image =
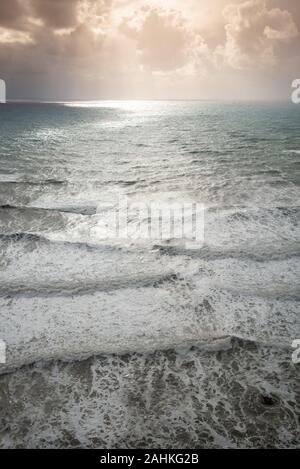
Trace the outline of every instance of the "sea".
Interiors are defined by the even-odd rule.
[[[300,242],[300,107],[289,103],[182,101],[102,101],[55,103],[10,103],[0,106],[0,344],[0,448],[300,448],[300,372],[295,341],[300,340]],[[126,219],[129,231],[119,233],[114,222],[124,200],[128,205],[149,207],[152,202],[161,207],[193,205],[201,208],[201,242],[195,243],[187,232],[179,236],[141,236],[140,227],[151,224],[151,216],[133,210]]]

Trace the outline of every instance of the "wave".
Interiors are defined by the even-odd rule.
[[[154,245],[152,249],[159,251],[162,255],[171,256],[186,256],[193,259],[210,260],[212,261],[217,260],[236,259],[243,260],[249,260],[257,262],[281,261],[300,257],[300,249],[298,243],[291,243],[290,247],[285,247],[285,249],[279,249],[274,251],[274,245],[269,244],[268,249],[266,245],[264,252],[259,252],[259,249],[255,254],[252,249],[248,251],[245,248],[239,247],[235,249],[228,249],[224,248],[220,249],[205,246],[199,249],[190,249],[174,246],[158,245]]]
[[[33,360],[27,360],[23,362],[21,360],[14,364],[0,364],[0,376],[12,373],[20,369],[38,366],[39,367],[46,367],[55,363],[73,363],[84,362],[89,359],[94,357],[98,358],[103,357],[115,357],[147,355],[155,353],[180,353],[183,351],[188,350],[214,354],[230,350],[246,350],[254,352],[260,348],[264,348],[276,350],[280,350],[293,351],[292,347],[284,343],[277,341],[264,341],[231,334],[213,336],[206,338],[193,339],[174,342],[172,345],[168,344],[153,348],[149,348],[146,350],[130,350],[126,349],[109,353],[98,351],[90,351],[73,353],[72,356],[62,356],[53,354],[47,358],[37,358]]]
[[[177,245],[177,239],[170,239],[169,243],[174,241],[175,245],[157,244],[147,244],[146,248],[163,256],[178,257],[182,256],[192,259],[199,259],[205,261],[211,261],[231,259],[255,261],[261,263],[273,261],[282,261],[300,257],[300,248],[298,242],[292,242],[281,248],[274,249],[274,244],[267,244],[262,248],[260,243],[255,253],[252,246],[248,250],[247,247],[238,246],[234,249],[230,249],[224,247],[218,248],[211,247],[206,245],[200,248],[194,249],[182,247]],[[99,245],[96,240],[86,241],[75,241],[64,239],[53,239],[50,234],[45,233],[41,234],[29,232],[14,232],[12,233],[0,233],[0,241],[8,243],[12,242],[17,243],[22,242],[37,243],[72,246],[79,249],[96,250],[119,250],[123,244],[109,244],[109,242],[101,242]],[[124,243],[123,248],[126,250],[135,250],[135,246],[129,246]]]
[[[260,216],[262,217],[267,214],[281,214],[285,216],[289,216],[300,215],[300,206],[296,205],[292,206],[270,206],[262,207],[258,206],[236,205],[226,205],[222,206],[212,206],[207,208],[208,213],[224,214],[225,216],[232,217],[248,219],[252,218],[254,216]]]
[[[16,185],[20,184],[21,185],[38,186],[51,185],[64,185],[68,184],[68,182],[64,180],[48,179],[44,180],[37,180],[39,181],[33,180],[0,180],[0,184]]]
[[[300,150],[286,150],[285,153],[291,153],[295,154],[300,155]]]
[[[168,288],[176,282],[182,282],[182,287],[188,287],[188,281],[178,275],[172,273],[167,275],[131,276],[127,278],[121,277],[119,278],[115,277],[108,280],[82,281],[77,282],[73,280],[69,282],[60,281],[56,283],[52,281],[45,283],[40,282],[32,286],[21,284],[6,284],[0,288],[0,298],[51,298],[89,296],[95,293],[112,293],[116,291],[149,288],[159,288],[164,287]],[[269,290],[253,291],[244,291],[240,288],[235,288],[222,286],[218,288],[216,284],[215,291],[224,293],[228,293],[239,298],[252,298],[266,300],[277,300],[295,303],[300,303],[300,293],[298,287],[291,288]]]
[[[47,237],[46,233],[43,235],[35,233],[27,232],[15,232],[11,233],[0,233],[0,241],[10,243],[12,242],[17,243],[25,242],[46,244],[56,246],[54,245],[67,246],[72,246],[76,248],[81,248],[89,250],[98,250],[102,251],[103,249],[110,250],[119,250],[119,247],[117,246],[106,244],[97,245],[96,243],[90,242],[86,242],[61,240],[57,240],[51,239],[51,236]]]
[[[167,244],[155,244],[147,243],[143,248],[155,252],[163,256],[176,257],[187,257],[191,259],[197,259],[205,261],[213,261],[230,259],[247,260],[261,263],[273,261],[282,261],[300,257],[300,251],[299,242],[295,241],[274,248],[274,243],[265,243],[264,245],[260,242],[255,250],[252,246],[237,246],[233,248],[222,246],[218,247],[214,247],[207,245],[197,248],[187,248],[183,246],[179,246],[177,239],[170,239]],[[22,232],[0,233],[0,240],[4,243],[39,243],[44,244],[72,246],[79,249],[84,249],[96,251],[124,249],[125,251],[137,249],[135,245],[122,244],[121,242],[114,244],[110,244],[108,240],[103,240],[99,243],[94,239],[87,241],[60,239],[53,239],[50,233],[46,232],[42,234],[33,232]]]
[[[276,217],[281,216],[300,223],[300,206],[288,207],[284,206],[264,207],[234,206],[215,207],[206,207],[206,215],[215,214],[223,217],[229,221],[236,221],[263,220],[266,215],[270,215]],[[82,215],[95,215],[97,212],[97,205],[75,206],[61,206],[47,207],[36,205],[15,205],[7,203],[7,204],[0,205],[0,210],[4,210],[41,211],[53,212],[72,213]],[[142,180],[137,181],[118,181],[122,185],[134,185]]]
[[[0,234],[0,240],[6,242],[20,242],[24,241],[33,242],[41,242],[45,243],[45,242],[49,243],[50,241],[44,236],[33,233],[27,232],[14,232],[16,233],[6,234]]]
[[[4,204],[5,205],[0,205],[0,210],[15,210],[26,211],[30,212],[37,211],[54,212],[61,213],[71,213],[81,215],[85,215],[89,216],[97,213],[97,209],[95,206],[77,207],[58,207],[52,208],[50,207],[28,206]]]
[[[73,280],[69,283],[61,281],[55,283],[55,281],[49,281],[46,283],[39,283],[32,287],[22,284],[18,285],[14,284],[5,284],[5,286],[0,288],[0,297],[35,297],[44,298],[53,296],[58,297],[65,297],[77,295],[90,295],[96,292],[111,292],[124,289],[133,288],[141,288],[154,287],[154,288],[162,286],[166,283],[171,283],[180,279],[180,277],[173,273],[162,275],[144,275],[125,277],[115,277],[108,280],[82,281],[77,282]]]

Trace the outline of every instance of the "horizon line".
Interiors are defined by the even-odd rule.
[[[286,98],[271,99],[265,98],[207,98],[113,98],[91,99],[53,99],[45,98],[47,99],[19,98],[7,98],[6,104],[13,103],[43,104],[53,104],[76,103],[87,103],[110,102],[114,102],[118,101],[123,102],[226,102],[243,102],[248,103],[255,102],[278,103],[283,102],[290,103],[290,100]]]

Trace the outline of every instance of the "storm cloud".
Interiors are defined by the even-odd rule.
[[[202,0],[23,0],[0,0],[0,76],[7,81],[9,98],[30,99],[91,99],[114,98],[174,98],[181,97],[208,98],[248,98],[272,98],[285,97],[289,91],[290,81],[299,76],[300,52],[300,3],[294,1],[268,0],[212,0],[208,3]],[[223,83],[221,92],[218,83]]]

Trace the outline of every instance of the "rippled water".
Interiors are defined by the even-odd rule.
[[[0,107],[0,337],[7,343],[7,363],[0,366],[0,446],[5,447],[273,447],[299,447],[300,385],[300,367],[292,363],[292,341],[300,338],[299,287],[299,213],[300,123],[298,107],[293,105],[184,102],[104,102],[98,103],[29,105],[13,104]],[[205,244],[197,249],[191,249],[176,239],[161,241],[103,237],[103,228],[109,226],[112,214],[110,209],[99,212],[99,205],[125,196],[131,201],[194,201],[205,206]],[[138,221],[133,218],[130,222],[134,227]]]

